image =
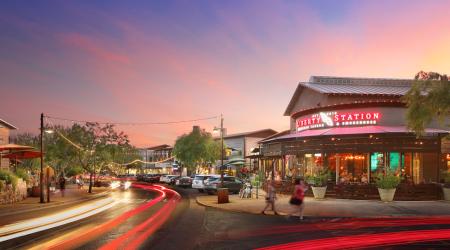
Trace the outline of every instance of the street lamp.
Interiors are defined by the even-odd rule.
[[[43,154],[43,140],[44,132],[50,134],[51,134],[55,131],[48,129],[44,129],[44,115],[45,114],[41,113],[40,122],[40,203],[45,203],[44,198],[44,187],[43,183],[44,179],[43,168],[44,163]],[[49,197],[50,195],[48,192],[48,202],[50,201]]]
[[[224,176],[223,171],[224,155],[224,151],[223,134],[223,116],[221,113],[221,124],[220,128],[214,128],[214,131],[216,131],[220,130],[221,144],[221,164],[220,168],[221,172],[221,185],[223,188],[223,178]]]

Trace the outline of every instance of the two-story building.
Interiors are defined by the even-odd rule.
[[[0,120],[0,145],[10,144],[8,143],[10,143],[9,139],[11,130],[16,130],[17,128],[11,124],[1,119]],[[9,159],[6,159],[0,158],[0,169],[9,169]]]

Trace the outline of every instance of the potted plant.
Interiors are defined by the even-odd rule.
[[[446,171],[444,171],[443,174],[444,183],[442,187],[443,188],[444,200],[449,201],[450,201],[450,170]]]
[[[308,178],[308,183],[311,184],[313,193],[315,199],[324,199],[326,192],[327,187],[327,183],[329,175],[326,171],[322,171],[317,174]]]
[[[393,201],[396,189],[400,182],[400,177],[395,175],[391,172],[387,170],[386,174],[379,174],[376,182],[378,189],[379,194],[382,201],[387,202]]]

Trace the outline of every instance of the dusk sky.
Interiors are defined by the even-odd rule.
[[[299,81],[307,81],[311,75],[405,78],[411,78],[420,70],[450,73],[450,1],[218,1],[20,1],[15,0],[0,2],[0,118],[19,127],[18,132],[38,132],[40,112],[50,115],[83,120],[122,122],[158,122],[182,120],[219,115],[223,113],[228,134],[270,128],[280,131],[288,128],[289,122],[283,113]],[[126,126],[118,127],[130,135],[133,145],[148,146],[164,143],[173,144],[176,137],[191,130],[192,122],[174,125]],[[219,119],[195,123],[209,131],[220,123]]]

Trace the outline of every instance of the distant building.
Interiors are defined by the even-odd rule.
[[[10,135],[10,131],[12,130],[16,130],[17,128],[11,124],[1,119],[0,120],[0,145],[10,144],[9,143],[11,142],[9,141]],[[9,169],[9,159],[1,159],[0,162],[0,169]]]
[[[172,159],[167,161],[159,162],[171,158],[172,156],[173,147],[167,144],[158,145],[146,148],[143,148],[139,150],[143,161],[147,163],[144,164],[144,169],[148,172],[169,173],[173,172],[172,171],[174,160]]]
[[[224,165],[228,163],[231,165],[227,168],[228,174],[237,175],[238,170],[245,166],[249,169],[253,169],[254,165],[256,165],[253,159],[256,152],[259,152],[259,146],[258,142],[267,137],[277,134],[277,131],[270,129],[263,129],[254,131],[232,134],[228,135],[224,132],[224,143],[226,147],[225,151],[226,153],[224,159]],[[216,165],[220,166],[220,159]],[[216,140],[220,140],[220,137],[215,137]]]
[[[243,159],[244,158],[251,155],[252,149],[259,147],[258,142],[263,139],[273,135],[277,133],[277,131],[270,129],[263,129],[261,130],[254,131],[232,134],[228,135],[224,135],[224,144],[226,145],[227,159],[229,160],[239,158]]]

